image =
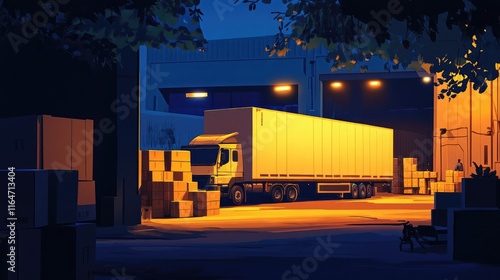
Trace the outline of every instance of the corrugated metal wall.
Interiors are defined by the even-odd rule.
[[[184,62],[201,61],[218,61],[255,59],[270,59],[269,55],[265,50],[266,45],[270,46],[274,44],[274,36],[267,36],[263,37],[245,38],[209,41],[205,52],[195,51],[184,51],[177,48],[173,49],[165,46],[161,49],[148,49],[148,63],[176,62],[180,61]],[[288,58],[306,57],[315,53],[321,54],[324,51],[320,49],[309,52],[292,42],[288,45],[290,49],[286,56]],[[279,58],[276,54],[270,58]]]

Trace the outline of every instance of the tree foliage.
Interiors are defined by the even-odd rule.
[[[487,82],[498,78],[498,69],[496,64],[500,62],[500,2],[483,0],[445,0],[441,1],[421,0],[374,0],[370,1],[358,0],[282,0],[287,6],[286,11],[276,11],[273,16],[279,23],[274,45],[267,48],[270,55],[285,56],[289,48],[289,44],[294,42],[306,49],[316,48],[322,46],[330,52],[326,60],[332,63],[332,72],[341,68],[352,69],[355,65],[368,61],[374,56],[378,56],[387,61],[384,68],[389,71],[400,68],[418,70],[424,69],[430,72],[442,74],[435,85],[445,85],[438,98],[454,98],[458,94],[465,91],[469,83],[481,93],[487,89]],[[269,0],[242,1],[254,5],[259,3],[270,4]],[[369,70],[367,65],[361,65],[361,71]]]
[[[140,1],[120,0],[105,1],[97,0],[48,0],[34,1],[0,0],[0,38],[8,41],[15,53],[22,51],[23,46],[27,44],[35,44],[41,48],[51,48],[56,47],[69,53],[74,57],[85,59],[95,65],[111,65],[120,62],[120,50],[129,47],[136,51],[141,44],[150,47],[159,48],[163,45],[189,50],[202,49],[206,41],[199,26],[199,22],[203,14],[198,7],[200,0],[194,0],[183,1],[177,0],[144,0]]]

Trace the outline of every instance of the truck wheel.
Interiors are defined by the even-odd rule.
[[[289,202],[293,202],[297,200],[298,196],[298,188],[296,186],[292,185],[286,188],[286,200]]]
[[[366,192],[366,187],[362,182],[359,186],[358,193],[358,197],[359,199],[363,199],[366,198],[367,190]]]
[[[370,198],[372,196],[373,192],[373,186],[371,184],[367,184],[366,187],[366,198]]]
[[[282,187],[280,186],[275,186],[271,191],[271,195],[273,203],[274,202],[282,202],[283,198],[283,196],[284,192]]]
[[[357,199],[359,194],[358,189],[359,191],[358,186],[356,183],[352,183],[351,188],[351,198],[353,199]]]
[[[234,205],[241,205],[244,200],[244,192],[242,187],[238,185],[234,186],[233,186],[231,190],[231,199]]]

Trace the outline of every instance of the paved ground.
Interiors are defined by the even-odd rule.
[[[417,246],[411,253],[408,246],[399,252],[399,242],[402,226],[398,225],[402,220],[409,220],[415,225],[430,224],[430,211],[433,207],[433,196],[409,196],[380,194],[370,199],[360,200],[326,200],[276,204],[254,204],[236,207],[223,207],[220,216],[177,219],[157,219],[145,222],[140,226],[125,228],[99,228],[97,246],[97,279],[286,279],[295,280],[318,279],[423,279],[427,280],[500,279],[500,267],[450,261],[446,253],[446,245],[425,245],[425,249]]]

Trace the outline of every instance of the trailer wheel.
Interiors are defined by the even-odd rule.
[[[362,183],[360,183],[358,193],[358,198],[361,199],[367,198],[366,197],[367,191],[366,186]]]
[[[372,184],[367,184],[366,187],[366,198],[370,198],[372,196],[373,192],[373,188]]]
[[[278,185],[278,186],[273,187],[271,191],[271,195],[273,203],[274,202],[282,202],[284,194],[284,192],[283,187]]]
[[[289,202],[293,202],[297,200],[298,196],[298,189],[295,185],[291,185],[286,188],[286,200]]]
[[[351,198],[353,199],[357,199],[359,194],[358,187],[359,186],[355,183],[352,183],[351,188]]]
[[[238,185],[231,187],[231,199],[233,204],[236,205],[241,205],[244,200],[244,192],[242,187]]]

